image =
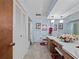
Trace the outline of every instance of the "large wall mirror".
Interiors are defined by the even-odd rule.
[[[72,21],[68,23],[68,32],[74,34],[79,35],[79,18],[78,20]]]

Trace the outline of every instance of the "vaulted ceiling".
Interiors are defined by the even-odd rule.
[[[48,19],[52,19],[52,16],[54,16],[54,19],[60,19],[61,16],[63,16],[63,18],[66,17],[76,12],[79,11],[79,0],[24,0],[25,3],[26,5],[27,10],[27,9],[31,18],[44,18],[44,17],[47,17]],[[36,14],[41,14],[41,16],[36,16]],[[47,17],[48,16],[48,17]]]
[[[43,18],[47,16],[50,12],[50,11],[54,6],[57,0],[26,0],[26,6],[28,10],[28,12],[29,12],[31,17],[34,18]],[[41,14],[41,16],[36,16],[36,14]]]
[[[54,19],[60,19],[61,16],[63,16],[63,18],[68,16],[78,11],[79,11],[79,0],[58,0],[54,7],[53,9],[52,7],[52,10],[49,15],[48,18],[48,19],[52,19],[52,16],[54,16]]]

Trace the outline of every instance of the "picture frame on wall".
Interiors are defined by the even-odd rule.
[[[59,23],[58,25],[58,29],[63,29],[63,23]]]
[[[46,24],[42,24],[42,31],[46,31],[47,29],[47,25]]]
[[[54,31],[57,31],[57,24],[54,24]]]
[[[41,23],[36,23],[36,29],[41,29]]]

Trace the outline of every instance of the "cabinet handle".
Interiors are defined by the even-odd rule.
[[[55,49],[62,57],[63,55],[63,54],[56,46]]]

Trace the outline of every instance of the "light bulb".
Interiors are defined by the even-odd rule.
[[[51,23],[54,23],[54,20],[51,20]]]
[[[60,23],[63,23],[64,20],[60,20]]]

